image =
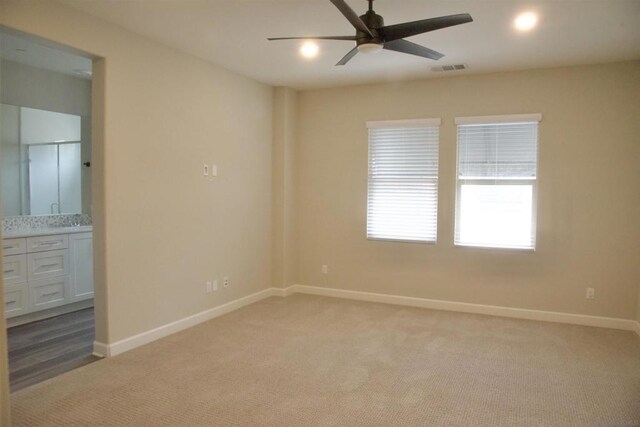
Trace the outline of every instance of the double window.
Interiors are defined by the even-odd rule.
[[[367,238],[378,239],[420,242],[435,242],[437,234],[438,164],[440,119],[420,120],[377,122],[367,123],[369,130],[368,202],[367,209]]]
[[[495,117],[469,117],[456,119],[458,134],[455,221],[454,244],[464,246],[535,249],[536,223],[536,197],[538,126],[541,115],[514,115]],[[369,122],[369,175],[367,221],[367,238],[428,242],[435,242],[437,233],[438,156],[439,133],[439,119],[416,121]]]

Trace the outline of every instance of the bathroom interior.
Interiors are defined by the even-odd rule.
[[[4,313],[8,329],[10,383],[12,392],[92,362],[99,359],[92,354],[94,337],[93,289],[92,186],[91,150],[91,94],[92,60],[49,42],[0,29],[0,167],[3,249]]]

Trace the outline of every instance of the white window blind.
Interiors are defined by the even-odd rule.
[[[511,121],[509,116],[500,118],[500,122],[491,122],[491,118],[477,118],[457,119],[458,131],[457,190],[456,207],[455,245],[491,247],[534,249],[536,233],[536,195],[538,132],[539,114],[530,117],[515,116]]]
[[[432,120],[387,122],[368,122],[369,132],[368,199],[367,212],[367,237],[373,239],[426,242],[435,242],[437,234],[438,158],[439,144],[439,119]]]

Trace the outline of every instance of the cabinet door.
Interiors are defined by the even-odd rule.
[[[27,282],[27,255],[23,254],[21,255],[11,255],[3,257],[3,276],[4,284],[7,285],[22,283]]]
[[[94,294],[93,285],[93,257],[92,232],[87,233],[78,233],[69,235],[70,267],[70,301],[79,301],[92,298]]]
[[[32,253],[46,251],[50,251],[60,249],[64,249],[68,247],[68,239],[67,235],[63,234],[57,234],[59,235],[54,235],[31,237],[27,237],[27,252]]]
[[[12,239],[3,239],[3,256],[22,254],[26,253],[26,238],[14,238]]]
[[[69,254],[67,249],[57,250],[27,254],[28,267],[27,276],[29,281],[60,276],[65,276],[69,274]]]
[[[56,277],[31,281],[28,283],[31,302],[31,310],[34,311],[42,310],[63,305],[68,303],[69,299],[68,295],[69,291],[69,280],[68,276],[62,276],[60,277]]]
[[[16,285],[5,285],[4,292],[4,301],[5,307],[4,309],[5,317],[8,318],[28,313],[30,311],[29,306],[29,295],[27,282]]]

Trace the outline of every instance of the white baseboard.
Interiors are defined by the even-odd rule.
[[[286,297],[295,293],[309,294],[348,299],[451,311],[524,319],[544,321],[609,328],[635,331],[640,337],[640,322],[623,319],[524,309],[476,304],[374,293],[300,285],[294,285],[287,288],[269,288],[264,290],[179,320],[119,341],[112,344],[107,344],[95,341],[93,354],[99,357],[111,357],[188,328],[272,296]]]
[[[149,343],[172,334],[183,330],[209,320],[272,296],[285,296],[285,289],[269,288],[264,290],[196,314],[133,336],[116,342],[111,344],[107,344],[95,341],[93,354],[99,357],[110,357]]]
[[[640,323],[633,320],[556,312],[545,311],[486,305],[402,296],[329,288],[300,285],[294,285],[284,290],[286,294],[299,293],[326,296],[372,302],[384,303],[441,310],[490,315],[495,316],[552,322],[617,329],[635,331],[640,335]]]
[[[109,356],[109,346],[106,344],[96,341],[94,341],[93,346],[93,355],[99,357],[104,358]]]

